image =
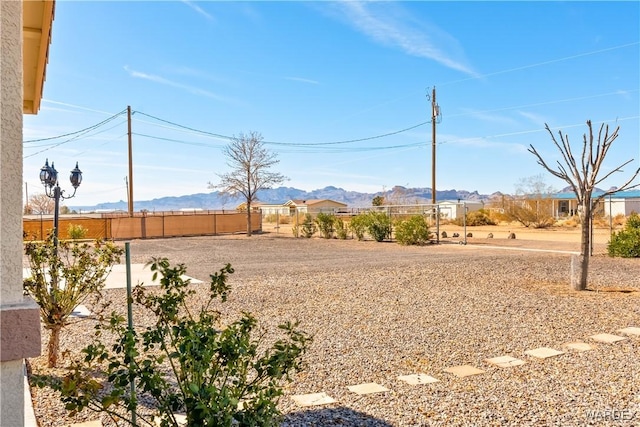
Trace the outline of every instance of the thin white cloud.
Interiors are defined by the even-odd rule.
[[[465,113],[465,115],[468,115],[476,119],[481,121],[490,123],[509,124],[516,124],[515,120],[511,118],[490,112],[481,111],[477,111],[469,109],[462,109]]]
[[[204,96],[220,101],[232,103],[238,103],[231,99],[221,96],[209,91],[185,84],[172,81],[163,77],[133,70],[127,66],[124,66],[125,71],[127,71],[131,77],[143,79],[184,90],[192,94]]]
[[[188,0],[181,0],[182,2],[195,11],[209,20],[213,20],[213,16],[208,13],[198,6],[195,2]]]
[[[519,114],[529,120],[534,124],[539,126],[544,127],[544,123],[548,123],[549,119],[544,117],[541,115],[533,113],[522,111],[518,111],[518,115]]]
[[[304,78],[296,77],[285,77],[286,80],[296,81],[299,82],[317,85],[320,83],[318,81]]]
[[[400,49],[409,55],[431,59],[440,63],[445,66],[475,77],[479,75],[465,63],[461,47],[458,41],[452,36],[436,26],[425,22],[417,22],[400,9],[396,3],[383,2],[379,4],[375,3],[351,1],[344,1],[339,3],[348,23],[380,44]]]

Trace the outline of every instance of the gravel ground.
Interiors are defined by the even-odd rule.
[[[248,239],[244,236],[180,238],[131,242],[132,263],[146,262],[152,257],[166,256],[174,263],[185,263],[190,276],[206,281],[209,275],[228,262],[237,270],[229,279],[233,287],[228,302],[221,307],[224,316],[232,318],[242,311],[251,311],[268,331],[285,320],[300,319],[302,329],[315,337],[305,358],[307,367],[288,386],[279,406],[286,415],[282,426],[422,426],[523,425],[527,426],[640,425],[640,336],[613,344],[598,344],[588,338],[597,333],[612,333],[630,326],[640,327],[640,260],[613,259],[598,254],[591,259],[589,291],[577,293],[569,290],[570,254],[519,250],[523,248],[577,250],[575,244],[476,239],[466,246],[453,244],[405,247],[392,243],[287,238],[268,233]],[[40,426],[54,426],[98,417],[91,412],[67,419],[61,403],[47,390],[33,389],[33,402]],[[84,321],[63,331],[62,348],[73,356],[92,333],[92,321]],[[563,350],[563,343],[584,340],[597,348],[584,352],[567,351],[564,355],[542,360],[525,355],[524,351],[544,346]],[[290,395],[325,392],[338,403],[313,408],[299,408]],[[379,383],[391,391],[361,396],[349,391],[346,386],[371,382]],[[412,386],[396,379],[399,375],[423,373],[439,379],[438,383]],[[469,364],[487,372],[461,379],[443,371],[447,367]],[[508,355],[527,361],[521,366],[502,368],[491,366],[483,359]],[[106,290],[105,295],[123,308],[125,290]],[[33,372],[46,372],[43,356],[29,360]],[[138,326],[151,321],[138,312],[133,315]],[[207,285],[195,285],[204,296]],[[48,334],[43,329],[43,353]],[[494,245],[520,248],[499,249]]]

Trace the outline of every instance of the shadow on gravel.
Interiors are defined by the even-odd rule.
[[[285,415],[281,427],[303,427],[340,426],[347,426],[388,427],[392,427],[392,424],[374,417],[365,413],[359,412],[346,407],[338,407],[334,408],[328,408],[300,411]]]

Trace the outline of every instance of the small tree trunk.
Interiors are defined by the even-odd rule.
[[[251,216],[251,207],[250,203],[247,203],[247,237],[251,237],[252,235]]]
[[[47,347],[48,353],[48,367],[53,368],[57,366],[57,362],[58,358],[59,350],[60,334],[62,327],[61,325],[52,325],[50,329],[50,335]]]
[[[590,224],[591,218],[590,199],[583,206],[583,212],[581,224],[581,247],[579,260],[580,272],[579,279],[573,283],[573,289],[577,291],[581,291],[586,289],[587,285],[590,251]]]

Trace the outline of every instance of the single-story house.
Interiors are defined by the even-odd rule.
[[[465,213],[465,207],[467,212],[478,211],[484,208],[485,206],[484,202],[480,201],[470,200],[461,200],[457,201],[445,200],[446,201],[438,202],[438,204],[441,218],[452,219],[462,218]]]
[[[640,190],[630,190],[626,191],[621,191],[605,197],[595,209],[598,210],[605,215],[613,217],[620,215],[628,216],[633,212],[640,213]],[[567,192],[565,193],[557,193],[552,196],[553,202],[553,212],[556,217],[572,216],[577,213],[578,205],[576,197],[573,192]],[[603,192],[594,192],[592,197],[594,199]]]
[[[286,216],[294,216],[301,213],[303,214],[307,213],[316,214],[321,212],[328,213],[336,213],[347,208],[347,204],[327,199],[315,199],[305,200],[297,199],[295,200],[290,200],[284,203],[279,204],[275,204],[256,202],[252,204],[252,209],[255,211],[261,210],[263,216],[265,215],[276,214]],[[246,209],[246,202],[237,207],[239,210]]]

